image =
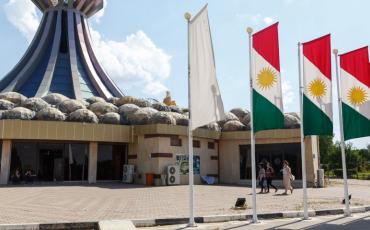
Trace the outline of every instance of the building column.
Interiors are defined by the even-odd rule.
[[[5,185],[8,184],[9,177],[10,173],[11,153],[11,140],[3,140],[2,145],[2,152],[0,178],[0,183],[1,185]]]
[[[89,159],[88,178],[88,183],[96,183],[97,171],[97,161],[98,147],[98,143],[96,142],[90,142],[89,145]]]

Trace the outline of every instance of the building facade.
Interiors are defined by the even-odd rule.
[[[19,62],[0,82],[0,160],[0,184],[9,184],[19,173],[19,180],[23,180],[26,172],[30,172],[37,181],[84,181],[90,183],[101,181],[121,181],[123,164],[131,164],[135,166],[135,174],[134,183],[145,184],[145,174],[153,173],[155,184],[160,185],[166,166],[179,164],[181,168],[180,184],[188,184],[186,165],[188,152],[187,145],[187,115],[178,108],[159,104],[155,107],[144,101],[136,104],[131,99],[119,104],[114,103],[121,100],[125,101],[123,94],[102,68],[94,52],[87,20],[103,7],[103,0],[31,0],[44,14],[38,30],[26,53]],[[195,183],[200,184],[203,176],[214,177],[218,183],[238,184],[249,183],[251,176],[250,151],[250,132],[246,131],[248,124],[243,124],[232,114],[233,122],[240,128],[233,131],[217,128],[213,130],[199,128],[194,133]],[[287,129],[259,132],[256,138],[257,162],[270,161],[277,172],[281,170],[282,160],[288,160],[297,179],[301,177],[300,133],[296,125]],[[306,137],[306,159],[308,182],[314,186],[319,160],[318,139],[314,137]],[[141,117],[146,114],[160,119],[152,121],[148,116],[144,123],[135,119],[130,120],[132,109],[140,111],[136,116]],[[62,100],[57,103],[43,101],[45,96],[57,93]],[[94,98],[94,102],[86,103],[88,98]],[[133,103],[126,107],[121,110],[121,106],[128,103]],[[26,95],[28,102],[21,94]]]

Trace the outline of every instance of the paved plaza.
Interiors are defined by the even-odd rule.
[[[187,217],[188,211],[188,186],[158,187],[148,187],[136,185],[125,185],[118,183],[110,183],[108,184],[84,185],[73,185],[27,186],[23,185],[17,186],[0,187],[0,224],[23,223],[40,223],[88,221],[119,219],[145,219],[179,217]],[[251,188],[239,186],[226,186],[218,185],[212,186],[200,185],[195,187],[195,208],[196,216],[231,214],[243,213],[250,214],[252,210],[233,210],[232,207],[237,197],[246,197],[249,206],[251,198]],[[280,189],[277,194],[272,193],[266,194],[257,194],[258,213],[280,212],[289,210],[296,211],[302,209],[302,189],[295,189],[293,195],[283,196]],[[321,189],[308,189],[310,209],[323,209],[344,207],[341,203],[343,196],[343,187],[339,180],[334,180],[329,187]],[[370,205],[370,181],[350,180],[349,184],[352,197],[351,205]]]

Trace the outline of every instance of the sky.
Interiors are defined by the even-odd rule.
[[[342,53],[368,45],[370,41],[370,32],[368,23],[370,19],[370,1],[366,0],[347,1],[343,0],[211,0],[163,0],[159,1],[145,0],[105,0],[105,8],[89,19],[95,48],[99,59],[105,69],[126,95],[163,100],[166,90],[171,91],[172,97],[181,106],[187,106],[187,25],[183,14],[188,11],[194,16],[207,2],[216,62],[217,75],[225,109],[230,110],[236,107],[250,108],[248,83],[249,79],[248,39],[246,29],[250,25],[256,32],[275,22],[279,22],[280,59],[284,106],[284,112],[299,112],[299,96],[297,43],[308,41],[331,32],[332,38],[332,48],[336,48]],[[42,15],[30,0],[0,0],[0,78],[6,75],[20,59],[26,50],[39,24]],[[333,90],[334,100],[334,129],[335,139],[339,138],[338,112],[336,90]],[[350,141],[358,148],[362,148],[370,144],[370,137]],[[335,80],[334,61],[333,59],[332,73]],[[336,89],[335,81],[332,89]]]

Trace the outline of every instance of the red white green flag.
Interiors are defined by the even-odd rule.
[[[278,23],[276,23],[254,34],[252,37],[253,46],[252,51],[252,55],[253,97],[253,119],[254,131],[257,132],[263,130],[277,129],[284,128],[284,120],[282,94],[280,72],[279,47],[278,36]]]
[[[346,140],[361,137],[370,136],[370,82],[369,60],[368,53],[368,47],[365,47],[340,55],[340,80],[342,103],[344,138]]]
[[[303,82],[304,86],[303,105],[303,119],[304,135],[333,135],[332,108],[332,91],[331,68],[331,53],[330,34],[324,36],[308,42],[303,43]]]

